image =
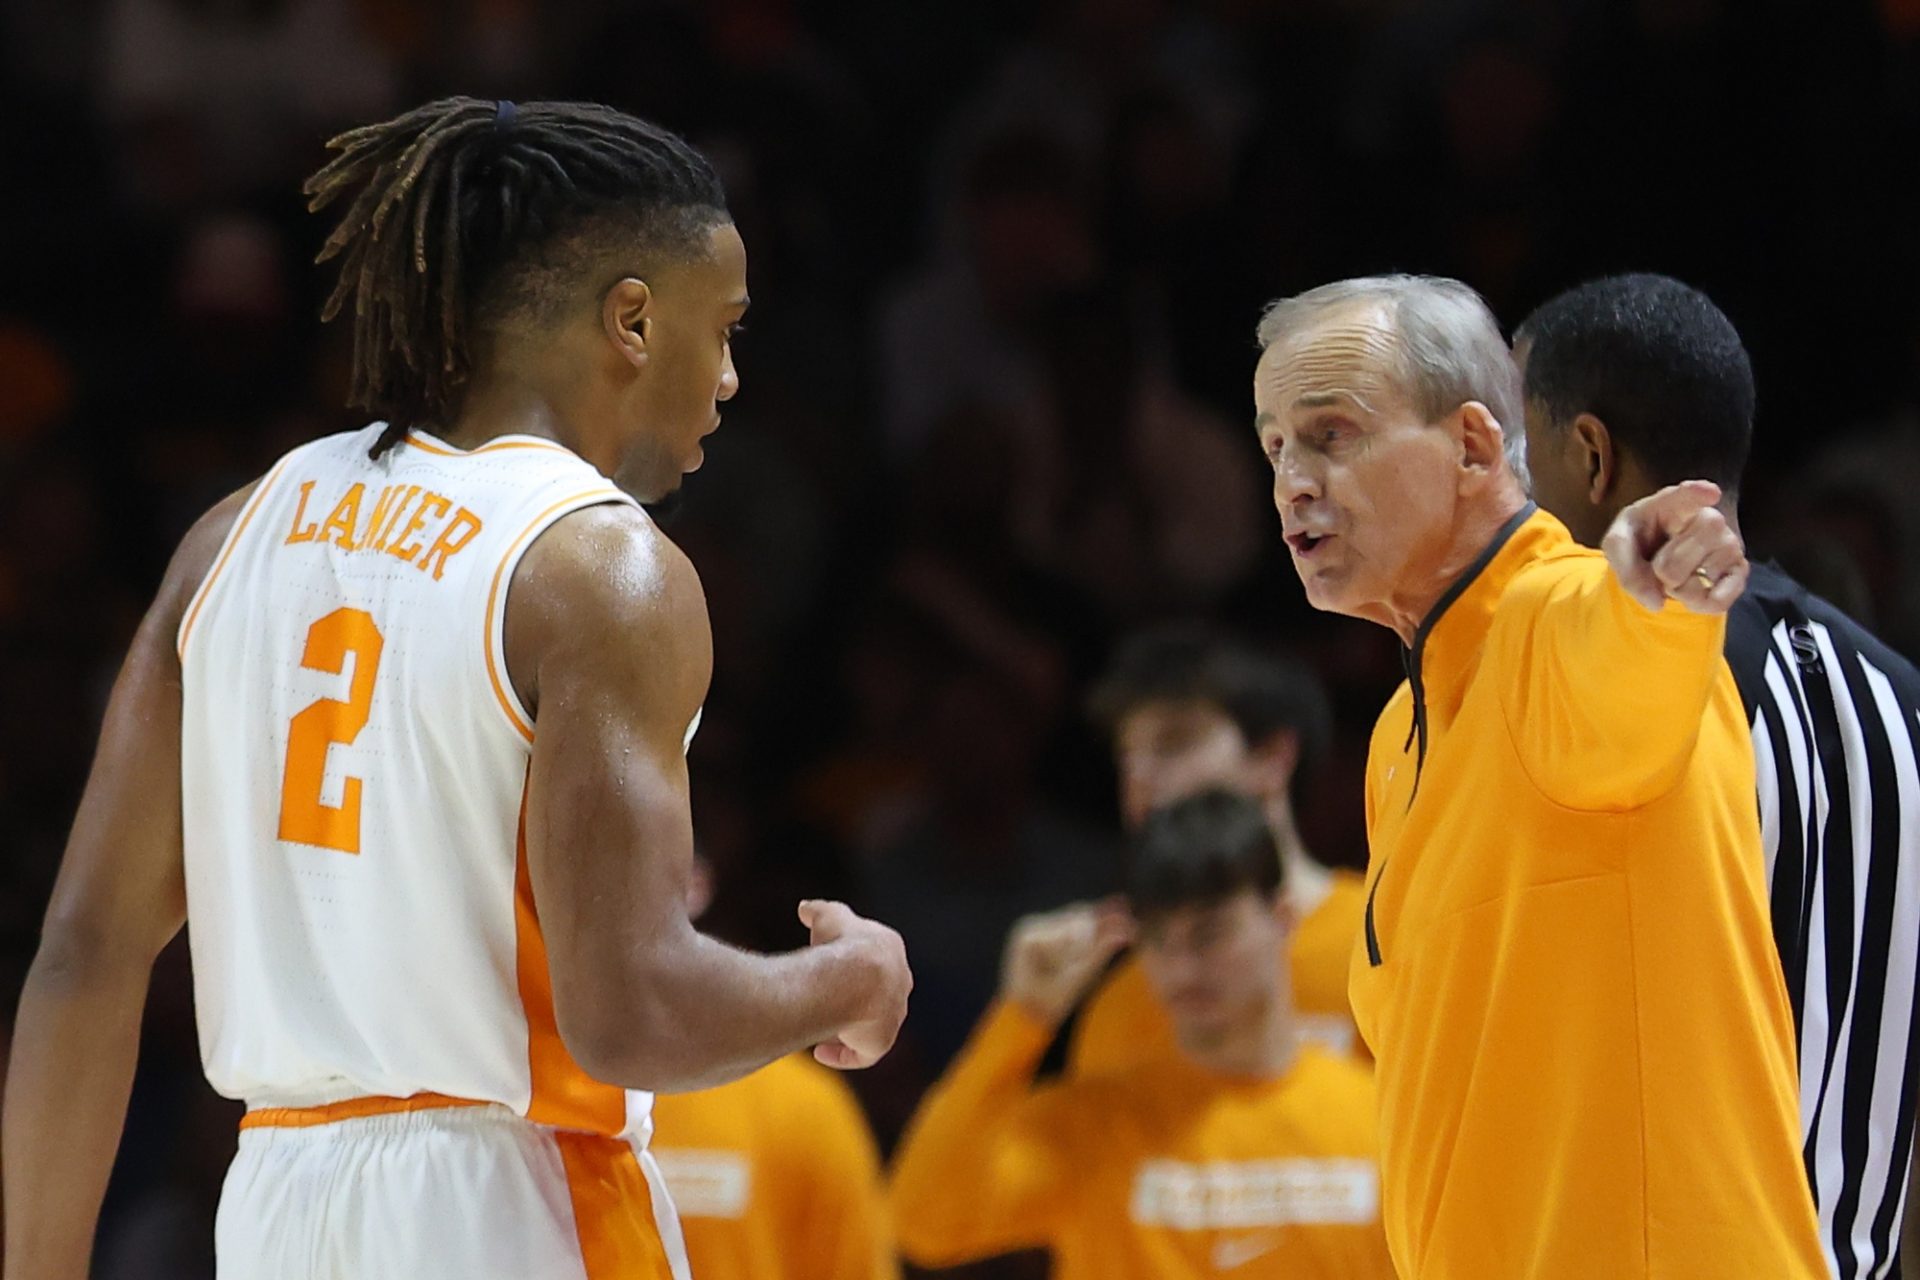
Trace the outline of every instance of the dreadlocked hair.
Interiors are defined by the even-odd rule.
[[[500,311],[552,301],[555,283],[587,241],[696,252],[708,230],[728,218],[723,187],[709,162],[679,136],[598,103],[512,104],[457,97],[430,102],[388,121],[349,130],[326,144],[338,154],[303,184],[311,212],[345,201],[345,210],[315,260],[339,260],[339,277],[322,311],[322,321],[332,320],[350,305],[353,325],[352,403],[388,423],[372,452],[376,458],[417,425],[452,422],[473,369],[477,331]]]

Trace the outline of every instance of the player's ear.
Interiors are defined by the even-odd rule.
[[[1291,728],[1282,728],[1271,733],[1248,753],[1245,771],[1247,790],[1256,797],[1263,799],[1285,797],[1300,762],[1301,748],[1300,734]]]
[[[637,371],[648,361],[653,315],[653,299],[649,285],[640,279],[629,277],[616,281],[602,298],[601,321],[604,334],[621,357]]]
[[[1298,921],[1298,914],[1291,901],[1285,893],[1275,893],[1272,898],[1271,907],[1275,920],[1283,931],[1291,933]]]

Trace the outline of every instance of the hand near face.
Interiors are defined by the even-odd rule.
[[[1720,500],[1721,488],[1708,481],[1688,481],[1661,490],[1621,510],[1600,545],[1626,592],[1647,609],[1657,611],[1670,598],[1694,612],[1709,615],[1725,614],[1744,591],[1750,567],[1741,538],[1714,504]]]
[[[1003,961],[1001,997],[1023,1006],[1030,1013],[1050,1025],[1059,1024],[1132,935],[1132,925],[1122,903],[1110,900],[1096,903],[1080,903],[1019,919],[1010,932]]]

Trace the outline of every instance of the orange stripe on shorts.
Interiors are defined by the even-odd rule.
[[[561,1153],[574,1213],[579,1245],[587,1280],[670,1280],[672,1271],[653,1216],[650,1188],[631,1147],[625,1141],[583,1133],[563,1131],[552,1134]]]

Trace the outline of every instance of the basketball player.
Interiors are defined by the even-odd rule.
[[[1748,579],[1744,546],[1717,511],[1711,482],[1671,485],[1622,510],[1595,552],[1526,499],[1519,373],[1484,302],[1459,281],[1393,276],[1337,282],[1276,303],[1262,320],[1254,390],[1259,438],[1273,467],[1275,504],[1310,604],[1387,625],[1403,640],[1408,675],[1377,720],[1368,761],[1369,895],[1349,986],[1357,1023],[1377,1058],[1384,1222],[1402,1280],[1812,1279],[1825,1273],[1799,1159],[1790,1013],[1769,934],[1747,721],[1722,655],[1726,613]]]
[[[1373,1091],[1369,1068],[1301,1038],[1289,994],[1285,940],[1293,915],[1282,894],[1284,864],[1262,805],[1232,791],[1203,791],[1150,815],[1131,840],[1125,904],[1137,928],[1142,967],[1174,1023],[1178,1050],[1098,1076],[1035,1084],[1036,1070],[1061,1020],[1133,930],[1119,904],[1079,905],[1023,919],[1007,941],[1000,998],[919,1110],[896,1152],[892,1192],[898,1236],[909,1261],[939,1267],[1018,1248],[1051,1247],[1058,1280],[1229,1276],[1294,1280],[1393,1280],[1380,1220]]]
[[[1877,1280],[1902,1274],[1896,1251],[1906,1201],[1915,1118],[1914,1030],[1920,965],[1920,918],[1913,886],[1920,862],[1920,671],[1835,607],[1771,564],[1755,564],[1751,584],[1729,615],[1726,655],[1751,721],[1774,936],[1798,1030],[1803,1155],[1834,1280]],[[1582,542],[1597,542],[1618,510],[1682,475],[1702,475],[1721,485],[1724,518],[1737,527],[1739,490],[1751,440],[1756,392],[1748,354],[1731,322],[1703,293],[1668,277],[1635,273],[1594,281],[1551,298],[1522,323],[1516,342],[1525,377],[1528,453],[1536,497]]]
[[[1122,820],[1133,829],[1153,810],[1200,790],[1225,787],[1257,798],[1266,812],[1285,866],[1286,897],[1295,925],[1288,931],[1289,971],[1299,1033],[1345,1055],[1360,1049],[1346,994],[1347,968],[1364,905],[1364,881],[1353,871],[1330,868],[1316,860],[1300,835],[1291,800],[1299,780],[1325,750],[1332,719],[1325,693],[1311,671],[1202,626],[1176,624],[1140,632],[1124,642],[1090,698],[1094,717],[1110,735],[1119,782]],[[1101,1074],[1177,1052],[1173,1025],[1151,989],[1137,956],[1129,956],[1102,982],[1075,1021],[1069,1048],[1069,1069],[1076,1074]]]
[[[677,1228],[645,1155],[649,1089],[713,1085],[811,1044],[830,1066],[862,1067],[889,1049],[910,983],[899,937],[831,902],[800,903],[813,946],[778,956],[747,955],[696,934],[684,909],[692,845],[684,752],[709,680],[711,637],[695,572],[637,505],[676,488],[738,384],[729,341],[747,305],[744,249],[710,164],[673,134],[597,105],[447,99],[337,138],[338,156],[308,182],[314,206],[344,210],[321,255],[342,267],[327,313],[353,317],[356,402],[383,421],[298,448],[195,525],[178,550],[121,673],[21,1006],[5,1102],[6,1277],[80,1279],[123,1120],[151,960],[189,918],[203,1061],[214,1088],[249,1104],[215,1228],[222,1280],[683,1277]]]

